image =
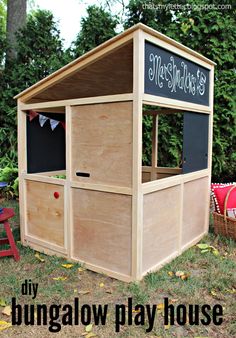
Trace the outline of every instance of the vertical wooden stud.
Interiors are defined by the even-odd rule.
[[[66,121],[65,125],[66,125],[65,131],[66,135],[66,180],[64,190],[65,188],[64,199],[64,221],[64,226],[65,244],[67,251],[68,258],[72,257],[73,250],[72,245],[73,245],[72,236],[72,219],[73,221],[72,212],[72,205],[71,200],[72,196],[71,185],[71,180],[72,176],[71,169],[71,130],[72,132],[71,124],[71,118],[72,110],[71,106],[67,105],[65,111],[66,117],[65,121]]]
[[[26,213],[26,200],[25,181],[22,174],[26,173],[27,169],[27,154],[26,139],[27,135],[26,126],[26,113],[22,111],[21,106],[21,102],[19,99],[18,102],[17,114],[18,124],[18,166],[19,188],[19,199],[20,221],[20,228],[21,240],[23,244],[25,242],[26,228],[26,220],[27,222]]]
[[[205,223],[205,232],[207,232],[209,228],[209,218],[210,198],[210,190],[211,180],[212,160],[212,155],[213,135],[213,114],[214,94],[214,66],[211,66],[210,77],[210,81],[209,96],[210,94],[209,101],[211,111],[209,115],[209,124],[208,143],[208,168],[209,172],[208,176],[209,182],[208,181],[209,188],[208,192],[207,201],[209,201],[209,204],[207,204],[207,209]]]
[[[156,170],[155,170],[157,166],[157,125],[158,117],[157,115],[153,115],[152,135],[152,167],[151,176],[151,180],[155,180],[157,179],[156,175]]]
[[[142,179],[142,101],[144,90],[144,39],[142,30],[138,30],[134,32],[133,57],[133,92],[134,96],[133,105],[133,162],[132,183],[133,187],[132,206],[132,277],[134,280],[138,280],[142,278],[142,249],[143,227],[143,196],[141,191]]]

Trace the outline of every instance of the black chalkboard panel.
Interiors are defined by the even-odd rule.
[[[65,170],[65,131],[63,127],[59,124],[52,132],[49,120],[45,123],[43,127],[40,126],[38,117],[36,117],[30,122],[27,116],[27,169],[28,173],[34,173],[48,171],[61,170]],[[50,118],[61,121],[65,121],[65,114],[49,113],[39,113]]]
[[[209,118],[209,114],[192,113],[184,112],[183,145],[183,174],[199,170],[206,169],[208,166],[208,136]]]
[[[209,70],[201,66],[162,48],[147,41],[145,41],[145,93],[158,96],[184,101],[202,105],[209,106]]]

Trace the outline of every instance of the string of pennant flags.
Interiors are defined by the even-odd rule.
[[[39,117],[39,123],[42,128],[48,120],[49,120],[52,131],[59,125],[61,125],[65,130],[65,122],[56,120],[43,115],[35,111],[31,110],[30,110],[28,114],[30,123],[34,118]]]

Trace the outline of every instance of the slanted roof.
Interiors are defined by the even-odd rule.
[[[15,96],[15,98],[20,100],[26,103],[41,102],[88,97],[117,94],[130,93],[133,91],[133,38],[134,32],[140,29],[147,33],[160,39],[213,66],[215,63],[198,53],[168,37],[140,23],[139,23],[102,44],[66,65]]]

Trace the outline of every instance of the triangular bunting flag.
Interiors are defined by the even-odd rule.
[[[45,123],[49,118],[43,115],[40,115],[39,113],[39,122],[41,127],[43,127]]]
[[[60,121],[54,120],[55,119],[50,119],[50,123],[52,131],[56,128]]]
[[[30,110],[29,113],[29,118],[30,122],[37,116],[39,115],[36,111]]]
[[[60,122],[63,128],[65,129],[65,122],[62,121]]]

